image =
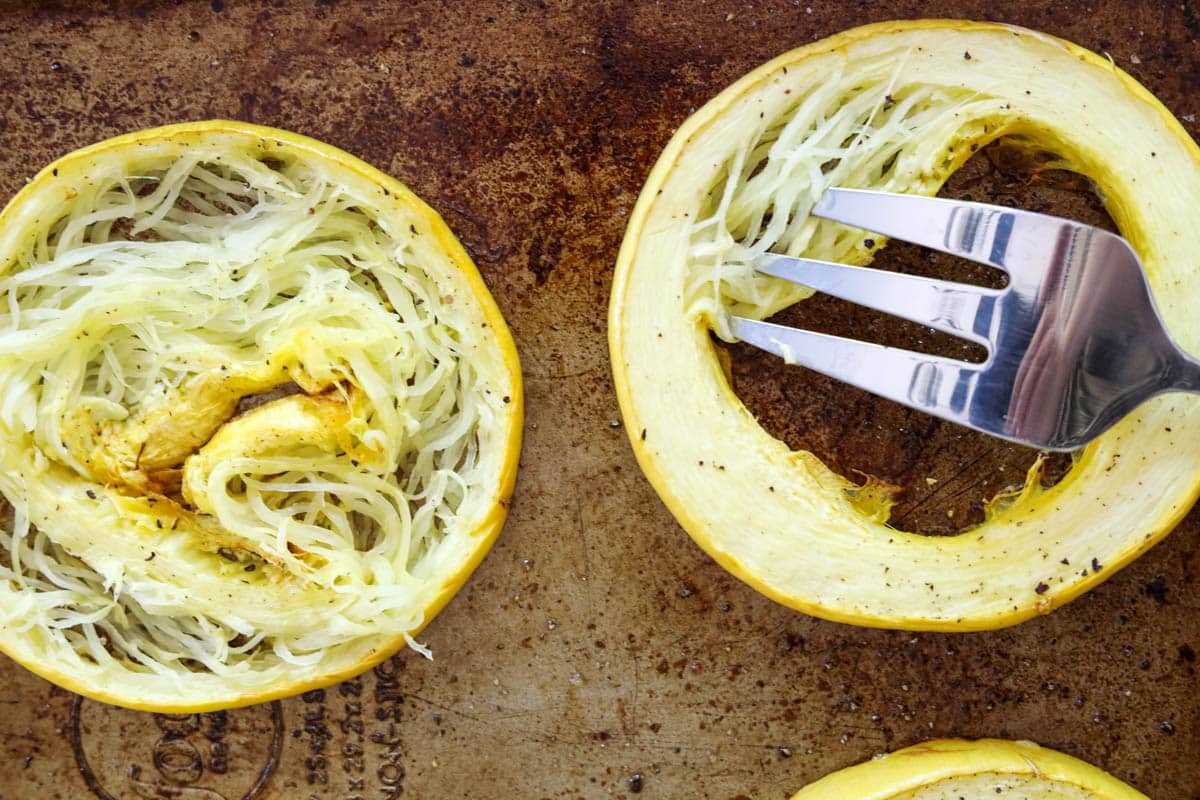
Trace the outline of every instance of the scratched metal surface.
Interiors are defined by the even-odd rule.
[[[1054,2],[959,2],[463,3],[226,2],[125,4],[104,11],[81,4],[0,5],[0,195],[10,196],[40,165],[74,148],[132,129],[187,119],[228,116],[289,128],[337,144],[401,178],[440,211],[475,256],[516,336],[527,380],[529,414],[522,470],[509,524],[490,557],[425,634],[435,662],[406,653],[339,687],[256,708],[178,718],[123,711],[75,697],[0,659],[0,798],[586,798],[619,797],[781,798],[829,771],[926,738],[955,735],[1029,738],[1094,762],[1160,800],[1200,798],[1200,712],[1194,663],[1200,644],[1200,517],[1192,514],[1169,539],[1099,589],[1047,617],[992,634],[940,635],[864,630],[812,619],[771,603],[727,575],[691,544],[642,479],[619,427],[606,356],[603,321],[612,266],[628,212],[658,151],[685,116],[730,81],[772,55],[852,25],[892,17],[943,16],[1004,19],[1061,35],[1111,56],[1161,97],[1195,134],[1200,57],[1191,3]],[[778,436],[908,487],[897,515],[909,527],[944,533],[970,521],[984,498],[1023,470],[1030,456],[804,377],[734,349],[733,378],[748,404]],[[949,189],[1104,218],[1063,176],[1044,175],[993,152],[976,158]],[[830,330],[865,329],[902,344],[921,333],[813,300],[804,321]],[[940,272],[949,266],[898,246],[881,258],[893,267]]]

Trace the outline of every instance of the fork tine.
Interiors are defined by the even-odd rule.
[[[966,422],[972,387],[984,370],[975,365],[950,359],[743,318],[731,317],[731,330],[739,339],[783,358],[790,364],[798,364],[892,400],[955,422]]]
[[[1011,274],[1024,267],[1040,275],[1046,266],[1043,254],[1046,241],[1053,242],[1064,233],[1072,234],[1099,230],[1072,221],[1037,213],[988,204],[914,195],[904,195],[868,190],[829,188],[813,208],[813,215],[999,268]]]
[[[985,345],[989,343],[997,298],[1004,292],[886,271],[766,253],[755,262],[756,270],[839,298],[920,323],[944,332]]]

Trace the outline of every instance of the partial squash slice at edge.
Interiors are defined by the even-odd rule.
[[[1026,800],[1149,800],[1143,794],[1099,769],[1071,756],[1026,741],[976,740],[936,740],[909,747],[839,771],[809,785],[794,795],[791,800],[955,800],[959,798],[1011,797]]]

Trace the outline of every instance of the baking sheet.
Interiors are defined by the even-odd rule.
[[[669,2],[455,3],[225,2],[0,5],[0,195],[7,198],[42,165],[74,148],[129,130],[188,119],[229,117],[288,128],[338,145],[402,179],[440,212],[472,252],[515,334],[527,382],[528,422],[519,483],[507,529],[473,578],[423,635],[436,660],[406,652],[346,684],[284,701],[225,713],[173,716],[119,710],[74,697],[0,658],[0,798],[578,798],[624,797],[781,798],[827,772],[933,736],[1028,738],[1093,762],[1159,800],[1200,798],[1200,745],[1195,654],[1200,648],[1200,519],[1193,513],[1166,541],[1093,592],[1046,617],[998,632],[968,635],[918,634],[861,629],[813,619],[773,604],[726,574],[690,542],[640,475],[619,422],[603,336],[609,283],[624,224],[656,154],[688,113],[756,64],[800,44],[870,20],[926,16],[1000,19],[1057,34],[1109,55],[1157,94],[1194,134],[1200,66],[1196,12],[1190,3],[1056,2]],[[905,509],[910,524],[933,527],[956,508],[962,521],[1028,461],[1028,454],[916,418],[860,395],[845,395],[831,414],[826,392],[735,350],[732,370],[743,398],[783,437],[820,448],[846,469],[867,468],[909,486]],[[1057,184],[1041,187],[993,161],[974,163],[986,190],[1098,213]],[[819,325],[858,325],[834,307],[813,312]],[[923,474],[952,488],[921,493]],[[895,251],[895,266],[922,255]]]

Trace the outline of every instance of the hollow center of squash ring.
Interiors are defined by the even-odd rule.
[[[728,356],[732,389],[765,429],[795,450],[809,451],[850,482],[865,485],[862,499],[868,507],[894,500],[888,523],[898,529],[932,535],[953,535],[983,522],[991,499],[1022,486],[1039,453],[906,408],[807,369],[782,366],[777,358],[743,344],[728,346],[714,339],[714,346]],[[1054,167],[1053,155],[1016,147],[1001,139],[972,156],[947,182],[939,196],[1009,205],[1066,217],[1111,230],[1117,229],[1084,176]],[[827,333],[973,361],[982,361],[986,353],[981,347],[860,306],[818,294],[775,315],[774,321]],[[1005,278],[993,269],[893,240],[875,258],[872,266],[942,279],[1002,287]],[[1061,480],[1072,465],[1070,454],[1051,454],[1042,464],[1041,481],[1047,487]]]

